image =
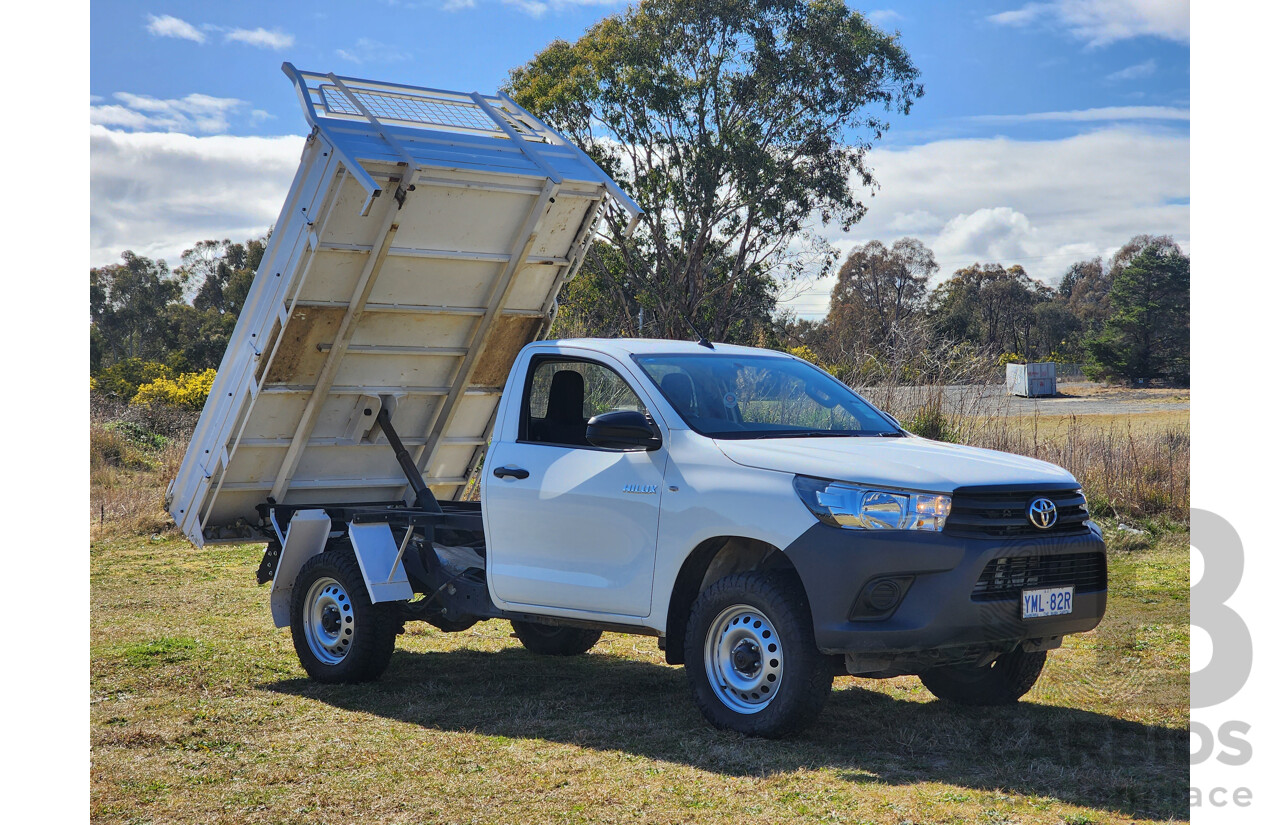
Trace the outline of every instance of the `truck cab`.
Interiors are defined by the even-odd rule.
[[[755,715],[775,702],[770,656],[756,661],[789,622],[739,594],[756,617],[747,630],[720,628],[696,603],[722,579],[746,588],[775,583],[803,624],[799,640],[841,671],[870,677],[920,673],[944,697],[978,703],[1016,699],[1035,682],[1029,671],[1066,634],[1094,628],[1106,607],[1106,561],[1100,530],[1089,519],[1080,485],[1063,469],[1034,459],[917,438],[821,369],[788,354],[736,346],[641,340],[565,340],[534,343],[524,349],[508,382],[481,483],[490,594],[498,609],[630,626],[658,635],[670,662],[701,665],[696,681],[707,716],[738,726],[713,701],[740,715]],[[736,640],[723,653],[706,634],[716,632]],[[746,671],[733,669],[734,654],[747,655]]]
[[[265,541],[258,581],[269,584],[272,620],[290,631],[303,669],[323,683],[375,681],[393,659],[396,635],[412,620],[459,632],[482,620],[508,620],[525,648],[546,655],[582,655],[607,631],[653,636],[671,664],[685,666],[693,700],[712,724],[754,735],[779,737],[816,718],[838,672],[870,678],[917,674],[935,695],[962,704],[1008,704],[1026,694],[1065,635],[1093,629],[1106,610],[1106,550],[1077,481],[1061,468],[1033,459],[919,438],[819,367],[785,353],[718,343],[623,339],[542,340],[555,319],[557,293],[577,273],[602,223],[625,235],[641,209],[582,152],[510,99],[305,72],[285,64],[312,128],[294,181],[165,506],[196,547],[221,542]]]

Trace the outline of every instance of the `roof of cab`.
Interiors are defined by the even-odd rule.
[[[722,343],[713,343],[713,347],[709,348],[694,341],[665,339],[625,338],[577,338],[573,339],[551,339],[537,342],[531,346],[539,348],[573,347],[607,353],[616,356],[655,354],[739,354],[772,355],[784,357],[795,357],[780,351]]]

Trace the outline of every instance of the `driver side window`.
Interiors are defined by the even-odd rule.
[[[587,420],[601,413],[619,410],[632,410],[648,413],[644,405],[622,377],[612,369],[596,362],[572,359],[542,358],[533,363],[522,410],[520,441],[578,447],[590,447],[585,437]]]

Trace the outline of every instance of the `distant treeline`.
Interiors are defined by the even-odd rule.
[[[92,391],[122,401],[135,401],[142,386],[147,388],[141,398],[199,410],[224,352],[264,252],[266,237],[235,244],[229,240],[200,242],[183,253],[180,265],[171,271],[164,260],[154,260],[128,251],[122,252],[121,263],[90,269],[90,370]]]
[[[840,267],[826,319],[805,321],[777,311],[776,286],[763,285],[752,304],[729,317],[723,328],[727,340],[799,352],[853,383],[953,380],[1013,360],[1050,360],[1083,364],[1093,377],[1137,383],[1189,381],[1189,260],[1168,236],[1138,235],[1105,262],[1100,257],[1073,264],[1055,289],[1029,277],[1020,265],[974,264],[929,288],[938,267],[932,252],[918,240],[904,237],[888,246],[876,240],[854,248]],[[124,251],[120,263],[90,269],[91,375],[96,392],[125,401],[133,400],[141,387],[161,381],[143,397],[178,398],[183,406],[199,405],[198,391],[221,360],[268,240],[263,237],[242,242],[204,240],[183,253],[180,265],[171,271],[166,263]],[[581,274],[565,291],[553,335],[677,334],[689,325],[680,317],[663,317],[661,306],[645,307],[642,295],[618,295],[608,273],[609,245],[603,242]]]
[[[876,240],[853,248],[841,265],[825,319],[816,322],[777,312],[778,284],[764,281],[740,308],[717,306],[728,341],[790,350],[816,361],[852,384],[915,382],[990,377],[992,368],[1011,361],[1052,361],[1083,364],[1091,378],[1145,384],[1155,381],[1185,385],[1189,380],[1190,261],[1170,236],[1136,235],[1105,262],[1100,256],[1072,264],[1055,289],[1029,276],[1019,264],[975,263],[930,286],[939,269],[933,252],[916,239],[902,238],[889,245]],[[665,317],[663,305],[626,292],[610,265],[616,253],[603,242],[580,277],[564,290],[554,335],[652,335],[654,330],[679,335],[691,329],[681,316]]]

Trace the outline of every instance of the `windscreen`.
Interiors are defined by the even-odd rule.
[[[718,354],[635,355],[636,361],[692,430],[709,437],[734,439],[821,436],[900,436],[899,429],[884,415],[830,375],[804,361],[782,356]]]

